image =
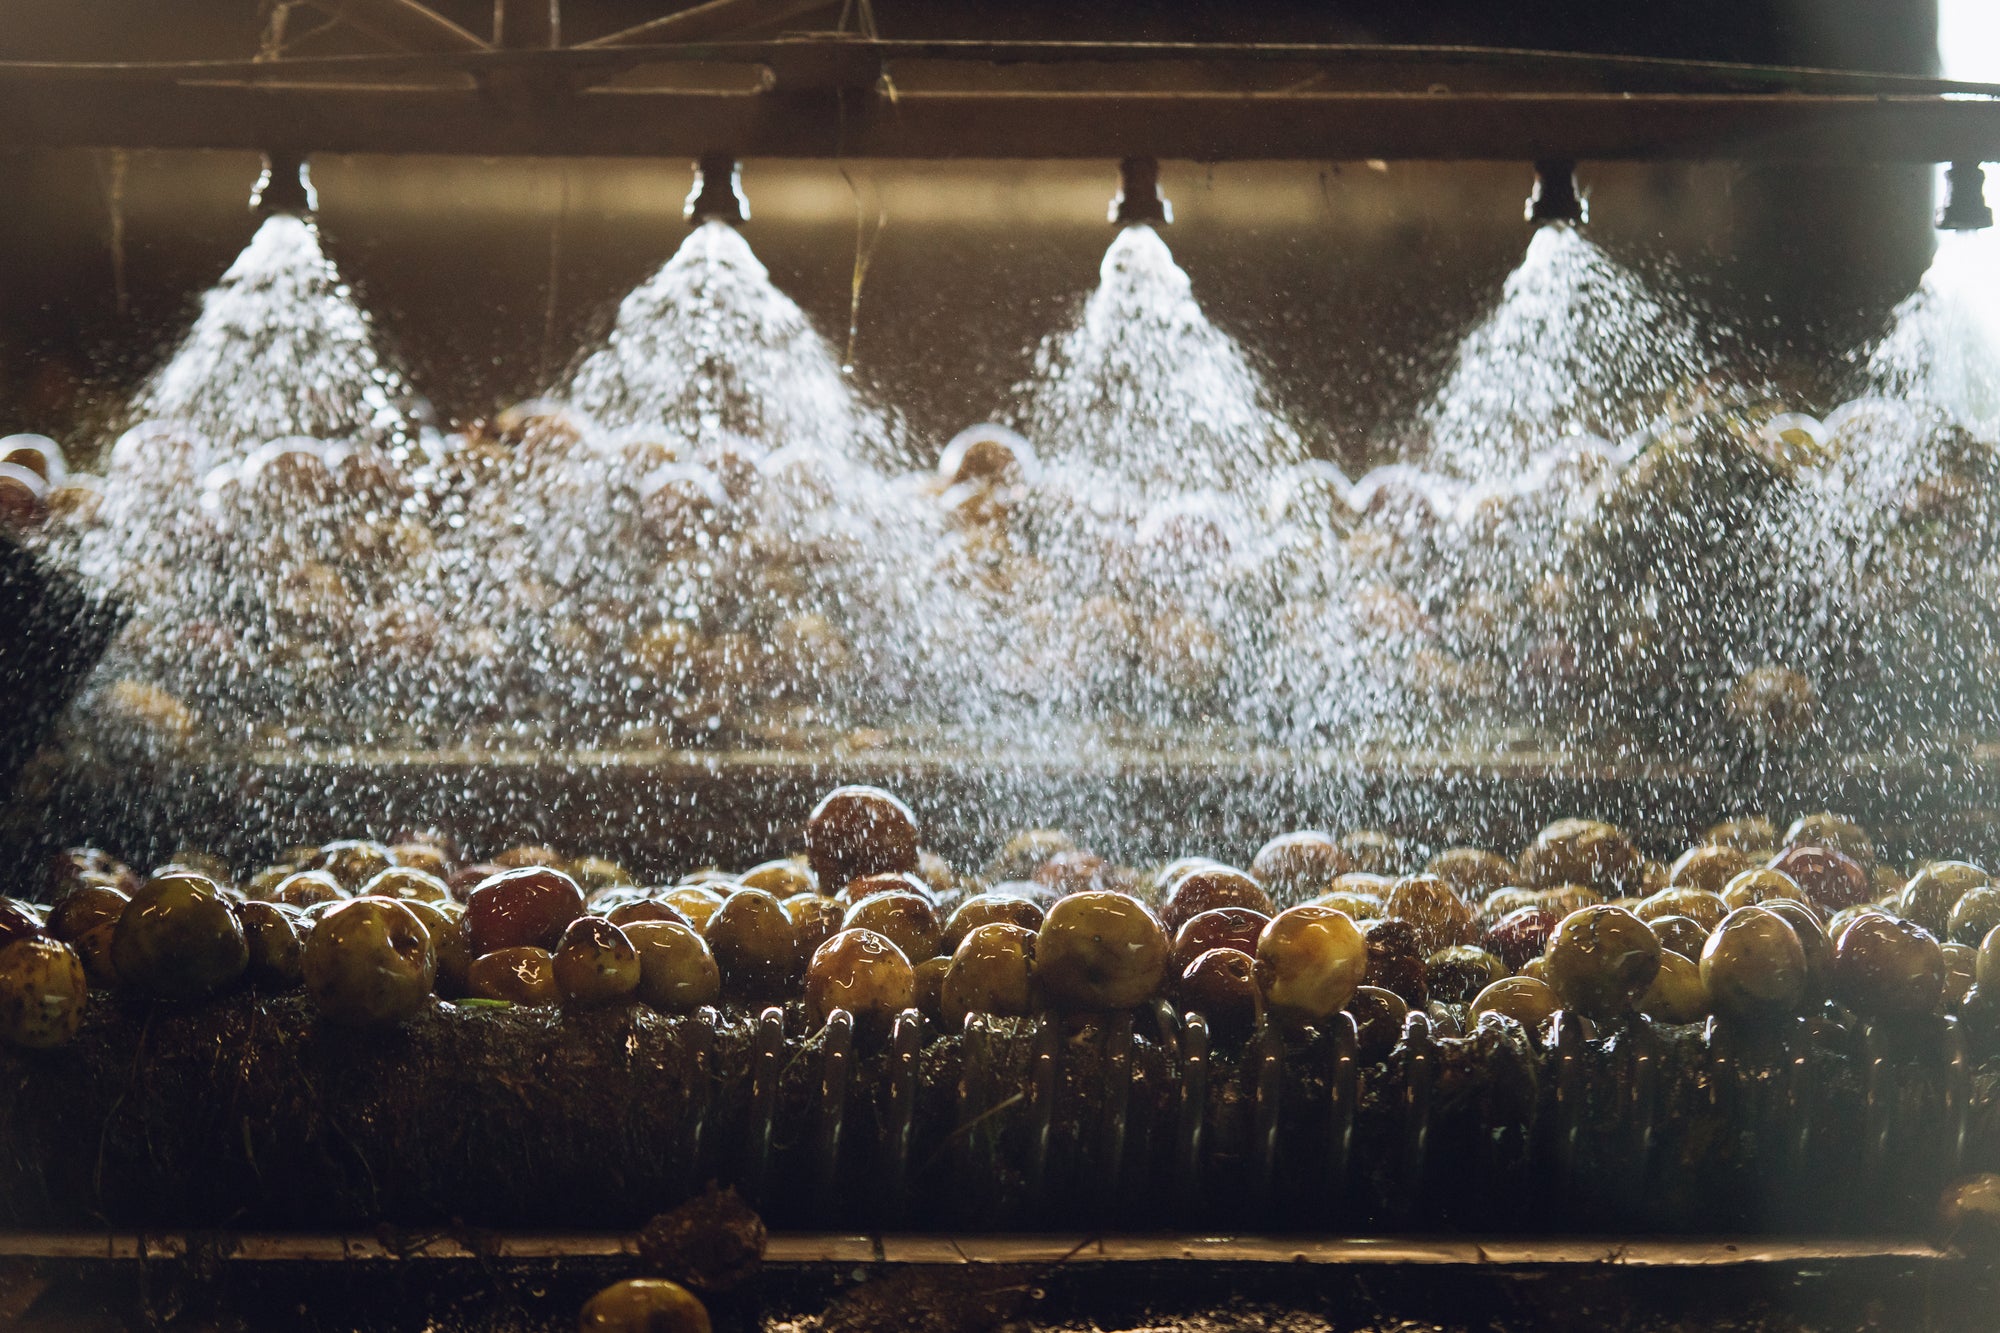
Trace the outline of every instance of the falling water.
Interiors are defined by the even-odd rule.
[[[1209,490],[1245,494],[1264,485],[1274,467],[1305,456],[1297,432],[1270,408],[1264,385],[1238,345],[1210,323],[1193,297],[1191,282],[1152,226],[1136,225],[1122,229],[1104,256],[1098,285],[1073,328],[1044,341],[1037,353],[1019,424],[1052,461],[1092,471],[1126,492]]]
[[[200,443],[209,462],[237,460],[268,440],[291,436],[359,442],[386,447],[404,457],[411,439],[412,398],[400,376],[381,359],[372,344],[369,322],[322,248],[312,222],[282,213],[267,218],[216,287],[204,296],[199,317],[165,364],[146,384],[133,404],[137,419],[171,423]]]
[[[1867,356],[1863,377],[1870,391],[1937,407],[1960,424],[1992,438],[2000,428],[2000,234],[1991,229],[1940,233],[1936,254],[1916,291],[1895,308],[1888,332]]]
[[[1926,394],[1909,400],[1869,396],[1842,405],[1825,418],[1826,459],[1803,475],[1794,519],[1796,576],[1808,589],[1812,623],[1822,634],[1825,689],[1849,724],[1851,740],[1915,753],[1991,734],[2000,722],[2000,538],[2000,453],[1990,432],[1969,430]]]
[[[1462,342],[1450,375],[1423,415],[1433,468],[1453,476],[1480,482],[1517,474],[1535,453],[1568,436],[1591,433],[1615,438],[1650,418],[1671,394],[1691,388],[1706,372],[1708,363],[1689,320],[1572,226],[1558,224],[1539,227],[1520,266],[1507,278],[1499,306]]]
[[[586,358],[560,394],[563,404],[528,426],[524,444],[454,542],[472,548],[463,565],[481,586],[467,600],[500,610],[488,623],[520,649],[549,692],[578,694],[584,714],[628,727],[668,713],[697,734],[787,718],[818,726],[917,714],[947,695],[962,663],[933,649],[955,618],[950,590],[932,575],[941,519],[912,483],[894,481],[882,468],[899,453],[897,421],[858,394],[825,338],[780,290],[734,227],[715,219],[696,226],[670,262],[623,300],[606,343]],[[574,645],[589,641],[607,669],[578,671]],[[618,626],[623,641],[603,642],[602,625]]]
[[[1210,323],[1193,297],[1191,282],[1152,227],[1137,225],[1117,234],[1077,323],[1042,342],[1016,419],[1036,443],[1040,463],[1023,478],[960,497],[957,512],[970,550],[997,552],[988,611],[1009,649],[994,684],[1016,710],[1178,741],[1226,734],[1239,743],[1314,741],[1394,709],[1415,625],[1396,592],[1357,580],[1345,542],[1352,517],[1349,482],[1329,463],[1311,461],[1300,431],[1282,416],[1243,349]]]
[[[732,438],[760,441],[768,448],[797,442],[879,460],[890,444],[890,422],[859,399],[831,347],[795,303],[777,289],[741,234],[724,221],[710,220],[694,228],[672,259],[624,299],[604,346],[586,358],[562,396],[601,427],[623,435],[660,435],[692,441]]]
[[[729,225],[711,221],[621,304],[613,330],[552,401],[526,405],[452,440],[436,460],[411,466],[381,451],[296,437],[217,449],[182,417],[140,427],[119,444],[91,558],[141,606],[120,667],[259,740],[471,736],[709,744],[865,724],[961,721],[1013,736],[1028,717],[1184,738],[1213,729],[1290,744],[1410,738],[1508,693],[1494,665],[1531,646],[1514,611],[1561,562],[1546,540],[1582,499],[1536,500],[1563,487],[1530,485],[1482,502],[1459,481],[1409,470],[1374,473],[1357,487],[1309,453],[1242,349],[1207,320],[1158,233],[1140,225],[1119,232],[1076,325],[1043,341],[1017,417],[1039,446],[1010,470],[941,489],[885,473],[897,423],[854,391],[831,349]],[[337,287],[305,223],[276,218],[205,304],[204,321],[161,381],[191,388],[198,364],[225,378],[243,327],[329,328],[329,355],[365,354],[365,320],[327,313]],[[1523,307],[1592,308],[1615,271],[1570,232],[1545,230],[1497,316],[1462,357],[1460,382],[1524,335],[1563,327]],[[1538,482],[1597,475],[1571,438],[1568,464],[1546,452],[1522,474]],[[345,373],[318,364],[300,383],[381,386],[379,361]],[[165,525],[169,493],[203,493],[198,519]],[[1504,540],[1453,545],[1483,522]],[[289,313],[250,317],[255,292]],[[1639,300],[1638,328],[1659,325],[1658,307]],[[191,640],[209,648],[208,661],[173,651]]]
[[[2000,295],[2000,238],[1989,230],[1939,233],[1936,254],[1915,292],[1896,307],[1884,336],[1861,357],[1862,396],[1827,416],[1825,456],[1809,475],[1800,507],[1801,563],[1813,569],[1813,620],[1840,650],[1830,655],[1829,688],[1845,698],[1863,737],[1915,751],[1993,730],[2000,668],[1991,530],[2000,512]]]
[[[132,404],[137,423],[110,450],[106,475],[59,530],[58,553],[123,599],[132,616],[85,700],[82,719],[113,750],[157,733],[171,741],[201,733],[238,743],[339,733],[364,740],[421,711],[438,615],[420,602],[431,545],[416,478],[437,442],[420,425],[422,404],[372,346],[368,319],[325,256],[311,221],[283,214],[267,218],[216,287],[204,296],[198,320]]]
[[[136,613],[86,706],[87,731],[109,751],[140,734],[309,751],[329,745],[529,747],[542,754],[617,745],[805,749],[879,730],[922,744],[969,732],[1003,820],[1009,774],[1106,740],[1233,753],[1293,746],[1288,772],[1340,781],[1302,756],[1528,731],[1589,753],[1704,754],[1735,726],[1852,742],[1976,724],[1991,710],[1995,607],[1993,451],[1953,421],[1987,427],[1939,349],[1962,351],[1939,295],[1963,295],[1985,252],[1954,244],[1874,360],[1912,371],[1820,420],[1714,390],[1659,410],[1705,366],[1687,322],[1568,227],[1545,227],[1427,414],[1432,455],[1347,481],[1281,413],[1247,353],[1207,320],[1158,233],[1139,225],[1119,232],[1075,324],[1043,341],[1012,417],[1028,438],[987,431],[1006,461],[899,476],[900,422],[855,390],[828,344],[727,225],[708,223],[621,305],[609,337],[557,391],[414,454],[401,448],[406,392],[368,348],[365,325],[302,222],[277,218],[205,301],[202,321],[140,401],[147,419],[117,442],[103,490],[68,522],[68,558],[121,591]],[[1080,764],[1078,805],[1114,820],[1129,792]]]
[[[826,344],[728,226],[699,227],[673,261],[623,303],[614,333],[569,384],[571,402],[530,402],[413,455],[403,447],[405,391],[367,345],[367,323],[322,255],[309,223],[273,217],[204,303],[202,319],[137,404],[144,419],[115,445],[102,492],[63,542],[66,558],[121,592],[135,612],[84,712],[113,749],[141,713],[166,732],[265,746],[559,743],[721,743],[921,714],[957,666],[933,659],[949,591],[931,572],[942,521],[918,487],[875,470],[894,425],[851,390]]]
[[[1264,496],[1279,466],[1304,459],[1299,433],[1274,409],[1262,380],[1239,345],[1211,324],[1192,295],[1192,284],[1152,226],[1133,224],[1118,231],[1101,264],[1099,284],[1071,327],[1044,339],[1034,358],[1035,376],[1021,387],[1018,420],[1040,451],[1043,465],[1020,506],[1030,575],[1001,613],[1019,619],[1043,658],[1022,691],[1042,705],[1170,727],[1238,711],[1247,682],[1245,675],[1277,594],[1261,519]]]

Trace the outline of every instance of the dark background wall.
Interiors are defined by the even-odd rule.
[[[1491,303],[1528,237],[1519,215],[1527,167],[1302,163],[1252,166],[1169,164],[1164,181],[1179,218],[1168,237],[1209,312],[1265,363],[1280,400],[1350,467],[1393,449],[1395,427],[1437,379],[1457,339]],[[1036,339],[1063,323],[1096,280],[1112,164],[850,164],[750,162],[744,172],[755,215],[748,234],[778,283],[845,345],[860,221],[876,238],[852,339],[857,373],[908,412],[921,440],[934,441],[1001,405]],[[326,244],[374,313],[385,341],[448,418],[466,419],[537,391],[603,331],[615,302],[678,244],[686,163],[315,158]],[[249,154],[0,151],[0,428],[46,430],[85,450],[117,422],[125,396],[185,327],[199,299],[255,228],[243,202],[258,165]],[[1652,270],[1668,268],[1740,338],[1744,363],[1780,363],[1824,387],[1918,277],[1930,251],[1928,172],[1920,169],[1815,171],[1584,165],[1597,238],[1617,255]],[[1466,42],[1932,72],[1936,15],[1928,0],[1706,0],[1638,5],[1535,0],[1512,3],[963,3],[875,0],[883,36]],[[10,0],[0,59],[241,57],[256,51],[268,8],[249,0]],[[661,7],[618,0],[567,0],[564,34],[580,39],[650,17]],[[490,3],[438,0],[438,7],[476,31],[490,23]],[[301,53],[367,49],[335,27],[298,43]],[[289,20],[294,41],[323,22],[303,6]]]
[[[1934,60],[1934,22],[1927,5],[1909,0],[1655,0],[1651,3],[1611,3],[1601,0],[1154,0],[873,0],[873,18],[884,37],[1465,43],[1754,61],[1793,61],[1859,68],[1922,70]],[[0,47],[10,59],[143,59],[196,58],[253,51],[272,0],[10,0]],[[560,0],[564,40],[584,41],[683,7],[677,0]],[[426,0],[432,7],[476,33],[490,28],[494,0]],[[366,44],[335,28],[314,41],[314,50],[363,49]],[[831,26],[838,2],[787,25],[798,29]],[[320,26],[323,17],[301,9],[293,32]]]

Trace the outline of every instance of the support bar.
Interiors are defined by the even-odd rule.
[[[313,5],[398,50],[423,53],[483,51],[491,49],[487,42],[416,0],[310,0]]]
[[[244,80],[283,83],[321,77],[349,81],[450,73],[478,76],[528,60],[543,74],[577,86],[639,66],[731,65],[831,69],[854,87],[869,87],[885,68],[905,83],[913,66],[931,65],[960,70],[1055,72],[1089,70],[1092,88],[1115,87],[1127,71],[1136,71],[1135,87],[1246,93],[1308,87],[1323,92],[1459,94],[1511,92],[1714,95],[1721,94],[1979,98],[2000,96],[2000,85],[1900,74],[1501,48],[1439,46],[909,40],[803,33],[767,39],[725,39],[613,46],[617,34],[553,51],[525,52],[487,49],[375,55],[296,56],[273,60],[58,62],[0,61],[0,75],[62,78],[96,73],[158,82]]]
[[[146,84],[115,76],[21,77],[0,70],[0,147],[238,148],[287,143],[325,152],[556,156],[694,157],[724,143],[741,157],[1116,159],[1135,156],[1200,160],[1718,160],[1950,162],[2000,159],[2000,100],[1921,97],[1333,93],[991,92],[900,88],[894,97],[846,89],[791,91],[629,91],[497,90],[333,85]]]
[[[578,45],[581,49],[708,41],[783,22],[816,10],[829,8],[835,0],[712,0]]]

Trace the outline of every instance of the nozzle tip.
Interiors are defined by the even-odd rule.
[[[1525,219],[1535,224],[1558,223],[1580,224],[1586,222],[1588,217],[1587,203],[1577,189],[1574,161],[1566,159],[1545,159],[1535,162],[1536,181],[1525,207]]]
[[[1149,157],[1133,157],[1120,161],[1120,189],[1111,202],[1107,219],[1115,225],[1123,226],[1137,224],[1170,224],[1172,220],[1171,204],[1160,191],[1158,161]]]
[[[695,165],[694,185],[684,205],[684,218],[692,227],[713,219],[739,226],[749,219],[750,209],[740,184],[740,165],[732,153],[714,152],[701,155]]]
[[[1968,231],[1987,229],[1993,225],[1994,215],[1984,196],[1985,177],[1982,164],[1969,162],[1955,162],[1948,166],[1946,174],[1946,199],[1936,218],[1936,226],[1939,230]]]
[[[317,210],[317,196],[311,182],[306,158],[303,153],[289,150],[275,150],[265,153],[263,168],[250,199],[250,207],[261,216],[281,214],[308,217]]]

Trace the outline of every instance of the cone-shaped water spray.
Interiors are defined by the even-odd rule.
[[[743,236],[729,223],[713,215],[695,227],[669,261],[622,300],[607,340],[578,369],[561,395],[611,434],[665,439],[690,456],[705,458],[719,448],[753,446],[760,452],[793,443],[812,445],[844,458],[878,457],[890,452],[891,422],[862,399],[842,369],[835,351],[796,304],[775,286]]]
[[[1955,423],[1989,436],[2000,431],[2000,295],[2000,234],[1992,229],[1992,213],[1983,196],[1984,172],[1977,164],[1955,163],[1947,171],[1945,201],[1938,215],[1938,248],[1916,291],[1895,308],[1886,335],[1868,352],[1861,379],[1865,391],[1912,400],[1943,412]]]
[[[1516,476],[1543,450],[1567,437],[1590,433],[1615,439],[1649,419],[1669,397],[1693,388],[1707,372],[1708,359],[1688,314],[1587,238],[1575,224],[1551,219],[1536,230],[1521,264],[1507,277],[1499,304],[1461,343],[1447,379],[1422,416],[1435,468],[1467,481],[1492,482]]]
[[[268,158],[251,203],[263,219],[250,243],[203,299],[201,314],[165,364],[145,384],[133,405],[136,418],[170,424],[188,434],[202,464],[234,461],[271,440],[297,435],[383,446],[404,457],[413,445],[418,402],[398,372],[375,350],[369,321],[324,251],[311,213],[317,204],[302,155],[273,152]]]
[[[894,454],[895,421],[869,404],[846,375],[834,350],[798,305],[777,288],[736,226],[749,217],[734,157],[709,153],[696,164],[696,182],[683,211],[694,227],[667,263],[623,299],[605,343],[584,360],[558,395],[614,437],[664,440],[685,460],[712,464],[718,451],[762,453],[794,443],[845,460],[883,461]]]
[[[1046,457],[1121,479],[1125,489],[1212,489],[1248,494],[1261,488],[1275,464],[1295,461],[1304,454],[1295,430],[1273,411],[1262,377],[1237,343],[1208,320],[1194,296],[1191,282],[1153,226],[1138,221],[1124,226],[1105,253],[1098,284],[1074,327],[1045,339],[1037,353],[1034,378],[1025,385],[1024,430]]]
[[[1308,464],[1305,440],[1279,410],[1245,350],[1208,320],[1156,227],[1165,211],[1152,162],[1126,162],[1112,220],[1121,225],[1102,262],[1099,283],[1072,326],[1042,341],[1015,420],[1034,442],[1043,466],[1023,479],[956,500],[975,551],[1005,550],[1026,556],[1016,565],[1000,564],[997,638],[1011,649],[997,661],[997,686],[1042,714],[1165,735],[1191,734],[1218,724],[1297,730],[1302,695],[1316,695],[1303,720],[1309,727],[1352,695],[1319,708],[1316,697],[1340,669],[1311,647],[1345,643],[1328,602],[1345,577],[1336,547],[1348,486],[1335,467]]]

